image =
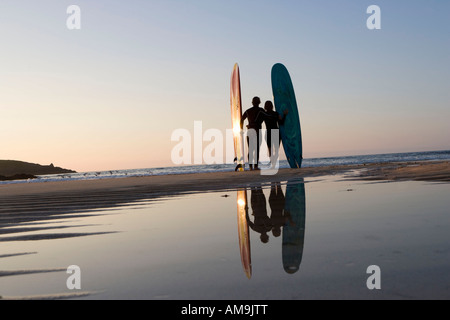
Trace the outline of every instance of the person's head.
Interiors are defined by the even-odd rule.
[[[252,100],[252,105],[255,106],[259,106],[261,102],[260,98],[258,97],[254,97]]]
[[[272,232],[273,236],[275,237],[279,237],[281,234],[281,228],[277,226],[275,227],[273,227]]]
[[[265,110],[268,111],[272,111],[273,109],[273,103],[270,101],[266,101],[264,107]]]

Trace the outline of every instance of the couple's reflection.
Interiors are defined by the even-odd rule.
[[[305,229],[305,189],[303,179],[295,181],[288,181],[286,188],[286,196],[284,195],[280,182],[272,183],[269,197],[270,217],[268,213],[266,197],[261,186],[251,187],[250,203],[253,219],[251,219],[247,202],[247,189],[238,190],[238,219],[239,239],[241,254],[241,258],[244,270],[249,279],[251,276],[251,257],[249,228],[260,234],[260,240],[263,244],[269,242],[270,232],[275,237],[279,237],[282,233],[282,257],[283,267],[286,272],[291,274],[296,272],[299,268],[302,258]]]

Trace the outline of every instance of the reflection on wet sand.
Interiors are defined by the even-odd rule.
[[[108,208],[109,211],[116,210],[123,206],[144,204],[148,203],[149,199],[157,199],[159,195],[151,194],[150,191],[142,187],[143,188],[115,190],[107,190],[84,192],[63,192],[43,194],[34,194],[21,196],[19,200],[16,196],[2,197],[0,208],[0,241],[42,240],[95,235],[104,234],[104,232],[67,233],[55,233],[50,231],[76,227],[89,227],[85,225],[76,226],[65,224],[77,218],[93,217],[99,215],[103,215],[103,210]],[[36,235],[28,235],[23,237],[18,234],[26,233],[28,234],[38,232]],[[5,237],[6,234],[17,234],[13,237]],[[50,224],[63,223],[57,226]],[[42,231],[48,231],[45,235]]]
[[[66,299],[81,298],[89,296],[94,294],[97,292],[77,292],[73,293],[68,293],[52,294],[44,295],[22,296],[0,296],[0,300],[33,300],[57,300]]]
[[[0,253],[1,261],[12,261],[15,257],[23,255],[39,255],[25,241],[53,240],[67,238],[91,236],[117,232],[108,230],[102,230],[104,226],[97,224],[90,224],[84,218],[110,214],[124,206],[128,210],[136,206],[145,205],[158,198],[156,195],[151,196],[143,190],[138,193],[125,190],[121,192],[98,192],[86,194],[44,194],[24,197],[21,201],[11,198],[4,201],[0,207],[0,240],[5,246],[14,241],[22,243],[20,251]],[[270,196],[266,196],[268,190],[261,185],[246,189],[237,190],[237,201],[239,244],[243,269],[248,278],[252,278],[252,266],[250,238],[252,232],[258,233],[255,241],[266,243],[273,237],[283,239],[283,264],[286,272],[292,273],[298,270],[301,260],[303,245],[305,213],[304,186],[303,179],[286,183],[271,183],[270,188]],[[12,270],[0,270],[0,278],[7,280],[15,278],[21,279],[26,274],[35,274],[61,272],[66,271],[66,266],[56,265],[51,265],[44,268],[36,267],[27,267],[15,264]],[[46,295],[14,297],[14,299],[28,298],[33,299],[59,299],[74,298],[78,295],[69,295],[62,293]],[[75,218],[83,218],[80,223],[75,222]],[[74,232],[73,228],[82,228],[80,232]],[[3,286],[1,294],[8,294]],[[78,293],[82,296],[94,293]]]
[[[262,185],[254,186],[250,187],[250,203],[252,211],[253,221],[250,219],[249,210],[247,203],[247,190],[238,190],[237,200],[238,204],[238,227],[241,258],[244,270],[249,279],[251,276],[251,260],[249,227],[255,232],[260,234],[259,238],[262,243],[268,243],[270,231],[274,237],[279,237],[282,233],[282,261],[284,270],[290,275],[298,271],[302,260],[305,231],[305,218],[306,214],[305,195],[305,188],[303,179],[293,181],[288,181],[286,185],[286,195],[283,194],[282,186],[280,182],[272,182],[268,201],[271,211],[270,218],[267,209],[267,202]],[[244,222],[242,216],[245,213],[246,218]]]
[[[104,213],[100,210],[108,208],[113,211],[116,206],[127,205],[134,202],[139,203],[144,197],[142,193],[133,194],[125,192],[98,192],[86,194],[53,194],[31,195],[20,199],[14,198],[3,198],[0,208],[0,242],[15,242],[51,240],[110,234],[117,231],[103,231],[89,232],[89,228],[99,228],[97,224],[72,224],[75,219],[80,218],[93,217]],[[33,274],[60,272],[66,272],[66,267],[57,266],[53,268],[35,269],[0,270],[0,278]],[[11,297],[1,295],[0,291],[0,299],[62,299],[83,297],[93,294],[92,292],[80,292],[73,294],[62,293],[46,295]],[[6,254],[0,254],[0,259],[9,259],[19,256],[38,254],[38,252],[15,252]],[[73,228],[83,228],[83,232],[69,232]],[[56,231],[67,230],[67,232],[54,232]]]
[[[262,189],[262,185],[251,187],[251,204],[253,219],[253,223],[248,217],[248,223],[251,229],[256,232],[260,234],[260,238],[261,242],[266,243],[269,241],[269,237],[267,233],[271,231],[272,227],[271,221],[267,214],[267,210],[266,199]]]
[[[51,300],[64,299],[85,297],[96,293],[94,292],[78,292],[74,293],[62,293],[46,295],[22,296],[0,296],[0,300]],[[0,270],[0,278],[4,277],[19,276],[24,275],[37,274],[59,272],[64,272],[68,269],[64,268],[52,268],[50,269],[34,269],[14,270],[10,270],[4,271]],[[37,254],[37,252],[22,252],[18,253],[5,254],[0,255],[0,259],[26,255],[33,254]]]
[[[287,273],[292,274],[298,271],[302,259],[305,231],[305,213],[306,209],[305,202],[305,188],[304,183],[290,183],[288,182],[286,190],[286,201],[284,211],[289,218],[283,229],[282,253],[283,265],[284,269]]]
[[[247,217],[248,213],[247,198],[247,193],[245,189],[241,190],[238,190],[237,196],[238,230],[239,240],[239,244],[241,256],[241,260],[246,276],[250,279],[252,274],[251,259],[251,253],[249,231],[249,227]]]

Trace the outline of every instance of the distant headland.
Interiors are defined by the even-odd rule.
[[[21,161],[11,160],[0,160],[0,181],[11,180],[31,179],[36,178],[37,175],[58,174],[65,173],[76,173],[76,171],[53,166],[53,163],[49,165],[42,165],[33,163],[29,163]]]

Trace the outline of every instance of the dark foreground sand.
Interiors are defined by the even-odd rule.
[[[0,185],[0,200],[19,196],[68,193],[81,193],[86,194],[104,191],[113,192],[118,194],[123,193],[131,194],[136,191],[157,196],[193,192],[227,190],[248,186],[253,184],[268,183],[278,181],[285,181],[308,177],[318,177],[328,175],[343,175],[349,179],[384,180],[450,181],[450,161],[427,161],[425,162],[394,163],[359,165],[331,166],[324,167],[293,169],[280,169],[276,175],[263,175],[260,171],[228,172],[153,176],[120,178],[112,179],[27,183]]]
[[[450,161],[434,161],[431,162],[396,163],[293,169],[282,169],[275,175],[263,175],[258,171],[172,175],[78,181],[43,182],[0,185],[0,243],[7,245],[11,242],[33,243],[33,241],[62,239],[116,233],[115,230],[105,229],[91,230],[87,224],[85,229],[78,229],[85,226],[71,224],[72,219],[81,219],[102,214],[102,208],[113,208],[123,205],[138,204],[142,200],[156,200],[160,197],[166,197],[183,193],[235,190],[239,188],[278,181],[282,182],[309,178],[320,179],[325,176],[336,175],[338,179],[377,181],[415,180],[426,181],[450,182]],[[20,266],[15,270],[0,270],[0,278],[6,278],[45,273],[62,272],[66,269],[65,268],[42,268],[33,266]],[[47,294],[31,296],[3,296],[3,299],[19,300],[24,299],[63,299],[88,297],[96,292],[81,292],[59,294]],[[0,255],[0,260],[21,255],[36,255],[38,250],[31,249],[25,244],[21,252],[5,252]],[[442,261],[440,252],[445,252],[440,243],[433,252],[432,260]],[[397,249],[395,260],[402,259]],[[396,298],[396,295],[388,292],[388,296]],[[440,265],[432,270],[441,270]],[[70,228],[77,227],[75,232]],[[59,223],[52,224],[53,220]],[[409,290],[409,285],[405,287]]]

